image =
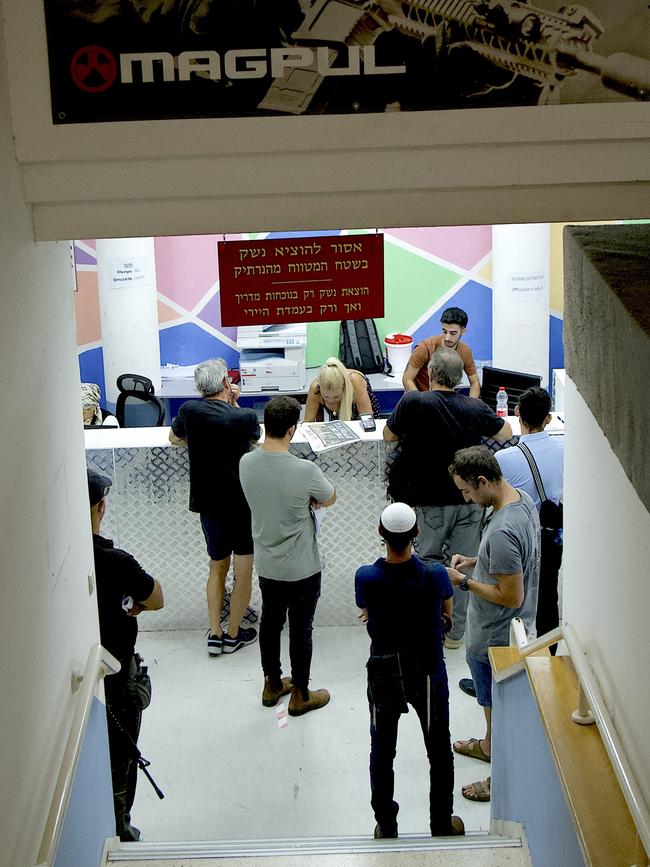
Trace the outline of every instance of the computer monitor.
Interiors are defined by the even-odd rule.
[[[504,387],[508,395],[508,415],[514,415],[514,409],[521,394],[529,388],[535,386],[541,386],[541,376],[521,372],[485,366],[482,369],[482,378],[480,399],[494,410],[496,409],[496,396],[500,386]]]

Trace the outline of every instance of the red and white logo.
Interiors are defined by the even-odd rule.
[[[115,58],[107,49],[93,45],[78,49],[71,59],[70,70],[72,78],[77,87],[86,92],[97,93],[107,90],[115,81],[117,77],[117,63]]]

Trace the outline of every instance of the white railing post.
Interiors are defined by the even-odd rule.
[[[579,695],[578,708],[572,712],[572,719],[576,724],[583,725],[590,725],[595,723],[595,718],[591,712],[586,694],[581,683],[579,685]]]

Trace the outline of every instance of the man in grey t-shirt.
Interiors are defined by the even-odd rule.
[[[265,439],[261,449],[243,456],[240,463],[240,481],[251,511],[255,561],[262,595],[262,611],[259,637],[262,665],[265,677],[262,699],[263,706],[274,706],[281,696],[291,692],[288,712],[293,717],[327,705],[330,697],[326,689],[310,691],[308,687],[312,652],[312,626],[317,602],[320,595],[321,567],[313,510],[332,505],[336,498],[335,489],[315,464],[289,454],[289,444],[295,432],[300,415],[300,404],[292,397],[278,396],[267,402],[264,413]],[[292,678],[282,678],[280,651],[280,636],[288,612],[289,620],[289,644]]]
[[[513,617],[521,617],[528,632],[534,629],[538,593],[540,550],[540,529],[537,511],[529,495],[511,486],[503,477],[498,462],[486,446],[474,446],[457,451],[449,472],[465,500],[491,509],[482,535],[477,558],[457,554],[452,557],[449,573],[452,584],[470,594],[467,619],[466,658],[472,674],[478,702],[484,709],[486,721],[486,734],[483,740],[473,738],[455,742],[453,748],[457,753],[489,762],[491,757],[491,691],[492,677],[488,654],[489,647],[508,645],[510,623]],[[490,783],[489,779],[462,787],[462,794],[470,800],[490,800]],[[472,578],[466,575],[473,569]]]

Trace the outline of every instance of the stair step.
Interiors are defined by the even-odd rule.
[[[425,834],[406,834],[394,840],[376,840],[362,836],[339,837],[187,842],[156,842],[120,843],[109,851],[107,863],[151,861],[155,859],[162,861],[182,860],[183,864],[192,860],[254,857],[258,858],[297,855],[301,856],[342,854],[347,853],[410,852],[485,849],[522,849],[520,839],[479,832],[469,832],[463,837],[433,838]]]

